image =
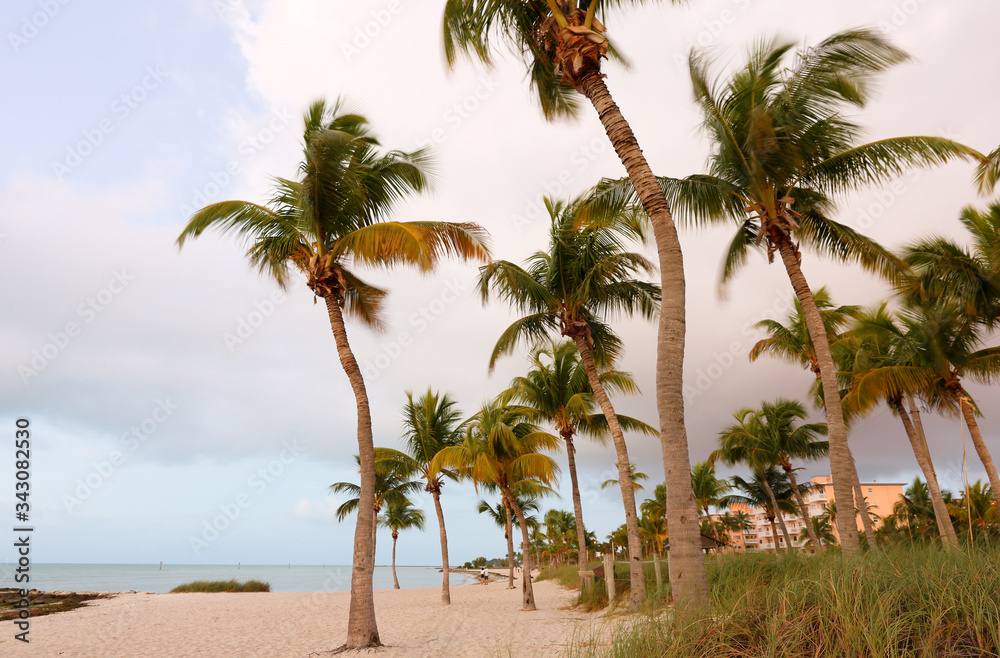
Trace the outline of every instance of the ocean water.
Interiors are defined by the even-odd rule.
[[[56,564],[32,563],[29,587],[40,590],[99,591],[120,592],[134,590],[142,592],[165,593],[179,585],[197,580],[258,580],[270,583],[272,592],[350,591],[351,570],[350,566],[248,565],[160,565],[93,564]],[[397,566],[397,574],[401,588],[439,587],[443,578],[439,567]],[[393,585],[391,566],[375,566],[373,580],[375,589],[391,589]],[[451,573],[450,584],[457,586],[474,583],[474,575]],[[0,572],[12,571],[12,565],[0,565]],[[12,574],[5,574],[4,582],[14,583]]]

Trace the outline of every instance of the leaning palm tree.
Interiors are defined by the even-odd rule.
[[[299,180],[276,179],[275,194],[265,206],[245,201],[225,201],[202,208],[191,219],[177,240],[178,246],[210,229],[236,234],[246,245],[250,265],[275,279],[283,287],[289,284],[293,268],[305,277],[312,292],[324,300],[341,363],[351,385],[358,411],[357,435],[361,466],[361,500],[366,507],[373,501],[375,481],[374,452],[368,396],[360,368],[348,342],[344,314],[373,329],[384,329],[383,304],[387,291],[367,283],[354,272],[357,266],[389,267],[406,264],[428,273],[445,256],[454,255],[464,259],[488,260],[485,231],[473,223],[457,224],[433,221],[397,222],[388,219],[395,205],[405,197],[428,188],[428,155],[423,149],[411,153],[383,150],[365,117],[345,111],[340,101],[332,106],[318,100],[305,114],[304,153]],[[374,558],[370,543],[375,519],[360,514],[355,532],[347,648],[360,648],[380,645],[374,610],[372,582]]]
[[[772,465],[781,467],[790,484],[790,492],[796,500],[800,517],[806,522],[810,516],[795,478],[791,459],[817,460],[828,455],[829,443],[818,439],[827,433],[826,423],[801,423],[807,416],[805,408],[799,402],[780,398],[773,403],[763,401],[759,409],[743,408],[732,414],[738,422],[720,431],[720,448],[711,454],[709,463],[721,458],[726,464],[746,463],[755,473]],[[778,512],[778,518],[787,542],[792,545],[776,502],[772,499],[772,504]],[[815,545],[819,545],[818,538],[809,534]],[[768,483],[766,479],[761,482],[766,488]],[[812,527],[807,523],[806,530]]]
[[[692,223],[735,222],[739,228],[727,250],[722,270],[723,284],[735,276],[755,247],[766,251],[770,263],[778,253],[801,305],[817,357],[830,430],[831,466],[835,494],[839,500],[850,500],[851,463],[835,368],[819,311],[801,266],[800,245],[888,276],[897,276],[906,266],[884,249],[847,226],[830,219],[835,208],[832,195],[891,180],[910,167],[934,166],[958,157],[978,161],[984,157],[975,150],[944,138],[922,136],[893,138],[860,144],[861,126],[850,120],[845,111],[863,107],[870,97],[873,76],[909,58],[875,31],[860,29],[838,33],[788,59],[795,43],[773,40],[760,42],[749,54],[747,63],[726,82],[711,79],[707,57],[693,51],[689,61],[695,95],[704,115],[704,127],[713,143],[708,172],[681,179],[660,179],[677,215]],[[838,520],[844,556],[855,556],[860,546],[850,518],[843,514]],[[627,183],[610,183],[601,187],[608,195],[633,196]]]
[[[447,537],[440,497],[446,479],[455,479],[453,472],[434,469],[431,465],[434,457],[445,447],[460,444],[462,440],[460,419],[461,415],[456,403],[447,393],[439,395],[429,390],[415,401],[412,394],[407,391],[407,401],[403,411],[403,423],[406,452],[385,448],[375,448],[376,462],[391,462],[398,471],[406,473],[408,477],[418,477],[425,481],[424,490],[432,495],[438,522],[441,547],[443,579],[442,590],[442,604],[450,604],[449,565]]]
[[[508,391],[483,406],[468,422],[465,439],[460,446],[452,446],[442,449],[433,460],[434,467],[454,469],[474,483],[477,489],[482,485],[495,486],[500,492],[503,503],[512,509],[521,526],[524,576],[522,580],[523,610],[536,610],[530,576],[531,566],[529,529],[524,512],[518,504],[515,492],[527,482],[550,486],[555,482],[559,469],[553,459],[540,451],[556,450],[560,444],[556,437],[540,430],[532,421],[534,415],[531,409],[514,404]]]
[[[507,0],[446,0],[444,15],[444,41],[447,63],[453,67],[460,53],[470,54],[490,66],[498,43],[505,43],[523,62],[546,119],[576,115],[577,99],[574,89],[591,102],[652,224],[659,258],[661,287],[668,293],[661,298],[657,351],[657,401],[660,435],[670,508],[670,520],[673,536],[670,565],[670,577],[675,604],[689,602],[695,607],[708,606],[708,590],[696,511],[687,479],[690,462],[684,419],[683,370],[685,335],[685,282],[681,247],[667,200],[662,192],[632,130],[608,91],[601,68],[601,59],[618,54],[608,41],[602,21],[606,9],[623,3],[609,0],[554,0],[523,2]],[[632,580],[632,596],[636,598],[638,581]],[[633,0],[632,4],[646,4],[641,0]],[[633,544],[638,537],[633,529]]]
[[[783,526],[782,512],[793,514],[797,511],[792,496],[791,487],[786,475],[774,466],[769,466],[754,471],[752,479],[746,480],[740,476],[733,476],[730,481],[737,493],[730,494],[723,498],[723,504],[729,506],[736,504],[747,505],[763,511],[770,525],[776,553],[779,552],[779,542],[778,529],[775,523],[776,517]],[[792,548],[790,537],[787,530],[783,529],[786,546],[786,551]]]
[[[722,544],[717,525],[712,520],[709,507],[724,508],[724,497],[732,488],[729,482],[716,476],[714,467],[704,462],[700,462],[693,465],[691,474],[693,490],[699,510],[703,511],[711,526],[714,538],[718,543]]]
[[[853,377],[844,397],[844,407],[857,414],[864,414],[880,402],[884,402],[900,420],[927,484],[941,541],[950,548],[959,548],[958,540],[944,501],[914,396],[920,394],[920,387],[916,386],[904,391],[883,379],[882,386],[876,387],[869,377],[866,386],[860,386],[871,372],[882,368],[909,367],[913,365],[914,352],[906,334],[886,305],[883,303],[857,314],[853,325],[841,342],[843,349],[841,356],[846,361],[842,369]]]
[[[480,269],[480,289],[485,304],[491,291],[516,309],[522,316],[501,334],[491,356],[491,369],[499,357],[512,351],[522,341],[536,342],[557,332],[573,340],[579,353],[592,392],[606,419],[617,457],[620,485],[630,537],[630,609],[636,609],[645,599],[645,586],[641,559],[641,545],[627,449],[621,424],[600,378],[600,371],[609,367],[622,350],[622,343],[606,320],[608,314],[638,314],[647,319],[654,317],[660,295],[658,286],[635,277],[653,271],[653,264],[640,254],[627,251],[626,241],[643,235],[633,217],[614,214],[599,217],[600,222],[581,227],[581,219],[594,213],[583,210],[579,201],[565,203],[545,199],[551,221],[548,251],[540,251],[529,257],[527,268],[499,259]]]
[[[529,356],[531,367],[525,376],[516,378],[512,381],[510,389],[518,401],[535,409],[541,418],[553,425],[565,443],[572,490],[577,537],[585,537],[578,544],[578,568],[582,573],[588,569],[589,560],[584,530],[583,513],[576,466],[574,438],[578,433],[604,443],[608,435],[608,421],[602,413],[596,413],[597,403],[591,390],[587,373],[580,358],[576,345],[567,341],[560,342],[550,341],[535,346]],[[631,375],[623,371],[603,369],[598,374],[598,379],[606,390],[631,394],[640,392]],[[624,430],[656,434],[656,430],[645,423],[624,415],[617,415],[618,421]],[[581,575],[581,587],[587,580]]]
[[[423,530],[425,519],[423,511],[414,507],[411,501],[405,499],[400,501],[395,500],[388,502],[382,516],[377,518],[377,523],[383,527],[390,529],[393,541],[392,554],[392,569],[394,585],[394,589],[400,589],[396,571],[396,544],[400,530],[413,529]]]
[[[800,301],[796,297],[793,301],[794,310],[783,322],[770,319],[761,320],[755,326],[766,331],[769,335],[755,344],[748,357],[753,361],[765,354],[799,365],[815,373],[815,381],[812,389],[816,406],[824,407],[821,373],[818,359],[810,337]],[[827,289],[823,286],[812,294],[827,335],[835,361],[845,348],[838,343],[838,337],[861,307],[853,306],[835,306]],[[864,500],[856,465],[852,457],[849,465],[854,491],[854,499],[860,502],[862,526],[870,546],[875,546],[875,534]],[[845,432],[849,430],[850,418],[849,410],[844,410]]]

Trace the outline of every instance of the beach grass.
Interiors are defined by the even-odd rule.
[[[743,554],[717,556],[708,565],[713,614],[681,626],[671,618],[669,608],[652,606],[643,617],[620,624],[609,647],[575,645],[571,656],[650,657],[697,657],[746,658],[760,656],[798,658],[821,656],[951,657],[1000,656],[1000,549],[977,548],[974,553],[950,552],[937,547],[892,547],[867,553],[852,563],[844,564],[836,552],[814,556],[801,555]]]
[[[170,593],[179,593],[202,592],[206,593],[227,592],[270,592],[270,584],[255,580],[251,580],[241,583],[233,579],[226,581],[196,581],[189,583],[180,585],[172,589]]]

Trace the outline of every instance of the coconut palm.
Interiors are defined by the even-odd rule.
[[[480,499],[477,504],[476,509],[478,513],[485,514],[504,531],[505,538],[507,542],[509,574],[508,589],[514,588],[514,553],[512,525],[512,513],[507,505],[502,501],[492,505],[485,500]],[[529,513],[539,511],[536,499],[522,495],[518,496],[518,503],[525,515],[526,520],[530,523],[537,522],[537,518]]]
[[[800,531],[799,538],[802,543],[803,547],[811,547],[815,548],[818,545],[825,545],[829,546],[837,543],[830,520],[827,516],[823,516],[811,517],[808,524],[812,526],[812,532],[809,532],[808,527],[803,527]],[[821,544],[815,543],[813,539],[814,535]]]
[[[978,408],[962,383],[963,377],[986,384],[1000,382],[1000,347],[979,348],[983,334],[982,325],[952,305],[942,302],[933,305],[905,307],[899,313],[900,332],[905,338],[906,359],[856,374],[853,385],[860,400],[870,400],[917,391],[932,408],[945,413],[960,413],[965,422],[977,453],[984,466],[996,501],[1000,506],[1000,477],[976,420]]]
[[[675,604],[689,602],[695,607],[708,605],[708,592],[696,512],[687,479],[690,462],[684,420],[683,371],[685,331],[685,288],[683,262],[680,243],[667,201],[630,127],[608,91],[601,69],[602,57],[617,56],[600,21],[606,9],[623,3],[603,0],[553,0],[525,2],[486,0],[448,0],[445,5],[443,33],[447,63],[453,67],[460,53],[470,54],[490,66],[495,48],[502,42],[521,58],[545,116],[549,119],[576,114],[577,104],[573,88],[591,102],[653,226],[659,260],[661,285],[667,293],[661,300],[657,349],[657,399],[660,435],[668,493],[673,538],[670,565],[670,577]],[[634,601],[643,590],[633,575],[631,587]],[[633,527],[632,543],[638,539]],[[633,564],[632,573],[641,565]]]
[[[412,501],[405,500],[393,500],[388,502],[381,517],[377,517],[377,524],[390,529],[393,541],[392,556],[392,569],[394,585],[394,589],[400,589],[396,571],[396,544],[400,530],[413,529],[424,530],[425,517],[422,510],[414,508]]]
[[[805,408],[799,402],[780,398],[774,402],[762,402],[760,409],[742,408],[732,415],[738,422],[720,431],[720,448],[711,454],[710,464],[719,458],[728,464],[745,463],[755,472],[772,465],[781,466],[790,484],[790,490],[798,505],[798,513],[803,520],[808,520],[810,516],[795,478],[791,459],[817,460],[828,455],[829,443],[818,439],[827,433],[826,423],[801,423],[807,416]],[[791,542],[779,511],[778,518],[789,546]],[[815,545],[819,545],[818,537],[810,535]],[[810,532],[811,526],[807,523],[806,529]],[[776,502],[772,500],[772,504],[777,509]]]
[[[548,251],[540,251],[529,257],[526,269],[502,259],[483,266],[480,271],[480,289],[485,304],[491,291],[516,309],[522,316],[503,332],[491,354],[491,368],[501,355],[511,352],[522,341],[536,342],[557,332],[572,339],[577,348],[592,392],[606,419],[617,456],[619,479],[630,536],[630,609],[634,609],[645,600],[640,538],[627,449],[622,426],[600,379],[600,370],[609,367],[622,350],[622,343],[605,319],[608,314],[638,314],[647,319],[654,317],[660,295],[659,287],[634,277],[652,272],[653,264],[640,254],[627,251],[624,241],[641,236],[641,229],[629,218],[614,214],[602,217],[600,222],[580,227],[581,218],[592,214],[575,201],[567,204],[546,198],[545,202],[552,221]]]
[[[857,313],[854,324],[842,343],[846,362],[842,371],[857,373],[844,398],[845,407],[859,414],[864,413],[882,400],[901,421],[929,490],[939,535],[946,546],[958,549],[958,540],[942,495],[914,396],[920,392],[918,387],[905,391],[894,390],[884,387],[877,389],[871,384],[863,388],[859,386],[868,372],[880,368],[912,365],[913,352],[904,331],[888,308],[885,303]]]
[[[694,464],[691,471],[692,485],[698,509],[704,513],[710,523],[714,538],[719,544],[723,543],[716,525],[711,518],[710,507],[724,508],[724,497],[733,488],[727,480],[717,478],[714,467],[704,462]]]
[[[914,535],[923,539],[929,538],[934,534],[935,516],[927,485],[918,476],[904,492],[900,499],[894,504],[892,514],[903,521],[907,527],[907,531],[911,539]]]
[[[968,486],[962,497],[954,506],[955,511],[961,527],[969,528],[971,542],[973,529],[985,534],[988,528],[1000,525],[1000,514],[994,500],[990,485],[977,480],[974,484]]]
[[[754,325],[768,333],[768,337],[756,342],[748,357],[753,361],[766,354],[799,365],[814,372],[815,380],[812,390],[817,407],[824,407],[821,373],[818,360],[809,333],[802,307],[798,299],[793,297],[794,310],[783,321],[765,319]],[[831,351],[836,361],[843,348],[838,342],[838,336],[846,327],[852,318],[861,308],[857,306],[835,306],[827,289],[823,286],[812,294],[831,345]],[[874,530],[865,503],[855,462],[850,459],[850,473],[854,490],[854,499],[860,502],[862,525],[870,546],[875,546]],[[849,410],[844,410],[845,432],[848,431],[851,418]]]
[[[553,425],[565,443],[572,491],[577,537],[585,537],[578,544],[578,566],[581,571],[587,571],[589,562],[576,464],[574,437],[578,433],[604,443],[608,435],[608,421],[602,413],[596,413],[597,403],[591,390],[587,374],[574,343],[549,341],[535,346],[529,356],[531,367],[525,376],[516,378],[512,381],[510,389],[518,401],[536,410],[541,418]],[[639,392],[630,373],[604,369],[598,372],[598,379],[606,390],[631,394]],[[656,430],[648,425],[628,416],[618,415],[619,424],[625,430],[656,434]],[[581,575],[581,587],[586,579]]]
[[[648,480],[648,475],[639,471],[634,463],[629,463],[629,472],[631,477],[633,491],[640,491],[645,489],[641,482]],[[614,488],[618,488],[620,484],[619,480],[612,478],[603,481],[599,487],[603,490]],[[616,470],[618,466],[616,462],[615,466]]]
[[[447,536],[443,511],[440,498],[445,479],[455,479],[455,475],[449,471],[440,471],[430,467],[434,457],[444,447],[461,444],[462,439],[461,414],[455,401],[447,394],[436,394],[429,387],[427,392],[415,401],[411,392],[406,392],[407,400],[403,412],[403,438],[406,448],[406,453],[388,448],[375,448],[376,462],[391,462],[396,469],[410,477],[417,477],[425,481],[424,490],[432,495],[438,522],[441,547],[443,579],[442,590],[442,604],[450,604],[450,587]]]
[[[677,215],[692,223],[736,222],[738,229],[723,258],[722,283],[734,277],[755,247],[766,251],[770,263],[778,253],[801,306],[817,357],[830,432],[830,458],[835,494],[840,501],[850,498],[851,462],[835,367],[821,317],[801,267],[800,245],[894,278],[906,267],[899,259],[852,229],[831,219],[834,208],[833,195],[873,184],[883,184],[909,168],[937,165],[958,157],[978,161],[984,156],[969,147],[938,137],[901,137],[860,144],[861,127],[849,119],[845,112],[866,105],[874,76],[909,58],[875,31],[851,30],[834,35],[788,59],[795,44],[773,40],[760,42],[749,52],[747,64],[734,72],[728,82],[711,79],[707,57],[693,51],[689,62],[695,95],[704,115],[704,127],[713,143],[708,172],[681,179],[660,179]],[[838,520],[844,556],[855,556],[859,546],[851,520],[843,514]],[[628,185],[611,183],[602,187],[606,195],[630,197]]]
[[[776,553],[779,549],[779,539],[777,527],[775,523],[776,518],[780,520],[782,512],[794,514],[797,508],[792,500],[791,486],[785,474],[772,465],[754,471],[752,479],[746,480],[740,476],[733,476],[730,481],[737,493],[727,495],[723,500],[724,505],[742,504],[763,510],[770,525]],[[786,543],[786,550],[791,550],[791,540],[786,530],[783,531]]]
[[[375,462],[375,483],[372,510],[372,533],[371,542],[373,557],[374,555],[377,526],[374,522],[384,506],[390,503],[399,505],[409,500],[408,496],[419,490],[421,483],[409,479],[409,474],[397,468],[390,462]],[[341,522],[357,511],[361,505],[361,486],[350,482],[338,482],[329,486],[328,490],[332,493],[351,496],[336,509],[336,520]],[[355,454],[355,461],[360,465],[360,457]]]
[[[1000,146],[992,152],[977,166],[976,173],[976,180],[979,185],[980,192],[986,194],[992,193],[998,181],[1000,181]]]
[[[332,106],[317,100],[305,114],[304,155],[298,180],[277,178],[273,197],[264,205],[243,201],[223,201],[198,210],[177,239],[178,246],[210,229],[236,234],[245,245],[251,266],[275,279],[282,287],[289,285],[293,268],[305,277],[312,292],[324,300],[341,363],[352,387],[358,411],[357,433],[361,467],[361,501],[367,508],[373,501],[375,482],[374,451],[368,398],[362,374],[348,341],[344,314],[375,330],[385,328],[382,308],[387,291],[365,282],[354,272],[358,266],[387,267],[406,264],[429,273],[443,257],[453,255],[465,259],[488,260],[485,231],[473,223],[457,224],[436,221],[396,222],[388,219],[397,202],[428,187],[428,152],[383,151],[366,118],[346,111],[339,101]],[[355,532],[347,648],[360,648],[380,645],[372,593],[374,519],[360,514]]]
[[[530,576],[531,568],[529,529],[524,513],[517,502],[515,491],[528,481],[551,487],[560,469],[553,459],[540,451],[557,450],[560,444],[555,436],[539,430],[532,420],[534,415],[531,409],[514,404],[510,393],[506,392],[488,402],[469,420],[464,441],[460,446],[450,446],[441,450],[433,460],[435,468],[455,469],[465,477],[472,480],[477,489],[482,485],[498,487],[502,501],[512,509],[521,526],[524,575],[522,579],[523,610],[536,610]]]

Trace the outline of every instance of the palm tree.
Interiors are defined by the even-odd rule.
[[[764,510],[765,515],[769,522],[775,546],[775,553],[779,551],[779,539],[775,519],[781,520],[781,512],[796,514],[796,508],[792,499],[791,487],[786,475],[773,465],[754,471],[752,480],[746,480],[739,476],[733,476],[731,480],[733,487],[740,493],[727,495],[723,500],[723,504],[730,506],[734,504],[743,504]],[[786,543],[786,550],[791,550],[791,540],[786,530],[783,531]]]
[[[442,590],[442,604],[450,604],[450,574],[446,528],[440,497],[445,478],[456,479],[454,473],[434,469],[431,465],[436,454],[445,447],[460,444],[462,440],[460,419],[461,415],[456,403],[447,393],[440,395],[428,388],[427,392],[415,401],[411,392],[406,391],[407,401],[403,411],[403,438],[406,448],[406,453],[388,448],[375,448],[376,462],[391,462],[397,470],[406,473],[408,477],[418,477],[425,481],[424,490],[432,495],[438,522],[441,547],[443,579]]]
[[[629,463],[629,472],[631,477],[633,491],[639,491],[644,490],[644,486],[640,482],[648,480],[648,475],[639,471],[634,463]],[[618,479],[611,478],[602,482],[600,486],[602,490],[619,487],[620,483]],[[615,466],[617,470],[618,465],[616,462]],[[621,415],[619,418],[623,418]]]
[[[869,372],[884,367],[911,366],[913,353],[903,330],[884,303],[859,313],[843,344],[849,349],[849,362],[843,371],[856,373],[844,399],[845,407],[856,413],[863,413],[882,400],[900,420],[928,486],[939,535],[946,546],[958,549],[958,539],[948,513],[938,481],[918,410],[913,396],[920,393],[919,387],[902,392],[884,386],[877,389],[870,381],[866,387],[859,386]],[[909,411],[903,403],[905,397]]]
[[[506,261],[494,261],[480,269],[480,290],[485,304],[492,288],[495,294],[517,309],[523,315],[502,333],[491,355],[491,369],[499,356],[511,352],[521,340],[536,341],[557,332],[572,339],[577,348],[592,391],[606,419],[617,456],[620,485],[630,537],[630,609],[636,609],[645,599],[640,539],[627,450],[622,426],[600,379],[600,369],[608,368],[622,350],[621,341],[604,319],[608,314],[639,314],[648,320],[655,315],[660,292],[656,285],[634,278],[638,273],[650,273],[654,266],[638,253],[626,251],[624,240],[641,236],[640,228],[628,218],[617,215],[604,216],[599,223],[580,227],[580,219],[592,213],[583,210],[579,201],[568,204],[545,199],[551,220],[549,251],[540,251],[529,257],[527,269]]]
[[[1000,514],[994,500],[990,485],[978,481],[968,486],[961,500],[955,505],[957,516],[962,526],[970,528],[970,542],[973,541],[972,532],[974,527],[984,533],[990,527],[1000,523]]]
[[[245,201],[223,201],[197,211],[178,238],[178,246],[212,228],[224,233],[235,233],[246,244],[249,263],[285,287],[290,281],[290,268],[306,276],[310,289],[325,301],[340,360],[352,388],[358,410],[357,431],[361,468],[360,498],[366,507],[373,502],[375,482],[374,450],[369,402],[361,370],[349,344],[344,319],[345,313],[371,329],[385,328],[381,309],[387,292],[360,279],[353,270],[357,266],[411,265],[429,273],[444,256],[454,255],[464,259],[488,260],[485,231],[476,225],[432,221],[400,222],[387,220],[397,202],[428,187],[427,152],[383,151],[365,117],[344,111],[340,101],[332,106],[317,100],[305,114],[304,151],[300,180],[276,179],[275,193],[265,206]],[[374,519],[360,514],[355,532],[347,648],[380,646],[372,593]]]
[[[780,398],[773,403],[763,401],[759,409],[743,408],[732,414],[738,422],[724,429],[720,434],[721,447],[710,455],[710,463],[721,458],[726,464],[745,463],[755,472],[771,465],[780,466],[789,480],[791,492],[798,505],[798,513],[805,522],[810,516],[795,478],[791,459],[817,460],[825,457],[829,451],[829,443],[817,439],[827,433],[826,423],[797,424],[808,416],[803,405],[795,401]],[[778,517],[789,546],[791,542],[779,511]],[[815,545],[819,545],[818,537],[810,535]],[[806,523],[807,532],[811,530],[811,524]],[[772,504],[777,508],[776,502],[772,500]]]
[[[670,577],[675,604],[690,602],[693,608],[708,606],[708,592],[696,512],[687,479],[690,462],[684,419],[683,374],[685,334],[685,283],[681,248],[669,206],[630,127],[608,91],[601,69],[601,58],[617,54],[604,35],[606,30],[597,17],[597,12],[622,3],[602,0],[553,0],[525,2],[486,0],[447,0],[444,15],[444,40],[447,63],[453,67],[460,52],[473,56],[490,66],[494,49],[503,41],[522,58],[546,119],[575,115],[577,107],[574,89],[590,100],[653,226],[659,260],[662,289],[668,292],[661,300],[657,349],[657,400],[661,446],[670,503],[670,522],[674,537],[670,563]],[[633,576],[632,591],[633,601],[641,591]],[[632,544],[638,539],[632,528]],[[618,460],[627,466],[627,458]]]
[[[753,247],[765,249],[770,263],[778,252],[802,309],[818,362],[830,432],[830,458],[835,496],[840,500],[850,499],[851,463],[835,368],[822,320],[801,267],[800,246],[809,246],[825,254],[894,277],[905,265],[874,242],[830,218],[834,205],[831,195],[890,180],[908,168],[936,165],[957,157],[978,160],[984,156],[970,148],[939,137],[900,137],[858,144],[861,127],[847,118],[843,111],[864,106],[869,97],[873,76],[907,59],[907,55],[873,31],[855,30],[838,33],[801,52],[786,66],[793,42],[761,41],[749,54],[747,64],[724,83],[710,79],[706,57],[692,52],[690,66],[695,95],[704,115],[704,128],[714,143],[708,173],[661,181],[672,206],[685,220],[695,223],[736,221],[738,229],[726,252],[721,281],[729,281],[746,262]],[[853,557],[860,547],[851,520],[843,514],[838,520],[844,556]],[[601,187],[606,196],[621,196],[623,204],[633,195],[625,183],[609,183]]]
[[[567,556],[570,544],[571,534],[575,531],[576,521],[573,514],[563,510],[549,509],[543,517],[543,522],[546,528],[546,534],[557,565],[563,561]]]
[[[514,552],[512,526],[512,514],[508,506],[501,501],[493,505],[484,500],[480,499],[477,504],[476,511],[481,514],[485,514],[504,530],[505,540],[507,541],[509,574],[508,589],[514,589]],[[518,496],[518,503],[525,515],[526,519],[529,523],[533,521],[537,522],[537,518],[529,513],[539,511],[538,505],[535,499],[524,496]]]
[[[976,175],[976,180],[979,185],[980,192],[986,194],[992,193],[993,190],[1000,178],[1000,146],[992,152],[977,166]]]
[[[903,520],[907,527],[908,532],[912,539],[914,533],[921,538],[929,538],[933,533],[935,515],[927,484],[918,477],[913,482],[909,488],[905,490],[900,500],[895,503],[892,511],[894,516]]]
[[[900,312],[899,319],[907,350],[906,360],[901,363],[892,363],[857,374],[854,383],[859,398],[863,400],[918,391],[927,403],[941,412],[953,413],[957,410],[964,419],[974,446],[984,466],[996,501],[1000,506],[1000,477],[976,420],[978,408],[962,383],[963,377],[987,384],[1000,381],[1000,346],[977,349],[982,337],[982,325],[953,306],[943,301],[935,304],[906,307]]]
[[[376,520],[383,527],[391,529],[391,535],[393,540],[392,557],[392,569],[394,584],[394,589],[400,589],[396,572],[396,547],[399,531],[414,528],[423,530],[425,519],[423,511],[414,508],[412,502],[406,499],[399,501],[395,500],[388,502],[382,516]]]
[[[532,421],[533,413],[528,408],[513,404],[511,394],[507,392],[488,402],[469,420],[464,441],[460,446],[450,446],[441,450],[433,460],[435,468],[452,468],[475,483],[477,490],[480,485],[495,486],[500,490],[502,501],[512,509],[521,526],[524,575],[522,579],[523,610],[536,610],[530,576],[531,568],[529,528],[523,511],[518,504],[514,492],[526,482],[549,486],[556,480],[559,469],[553,459],[539,451],[557,449],[560,443],[555,436],[539,430]]]
[[[409,479],[409,474],[397,468],[390,462],[375,462],[376,481],[372,509],[372,525],[371,550],[374,558],[376,525],[374,522],[384,506],[390,503],[400,505],[408,501],[408,496],[420,489],[420,483]],[[353,496],[341,504],[336,511],[336,520],[341,522],[359,509],[361,502],[361,486],[350,482],[338,482],[329,486],[328,490],[332,493]],[[360,464],[360,457],[355,454],[355,461]]]
[[[809,532],[808,525],[800,530],[799,538],[802,543],[803,547],[813,547],[825,545],[836,545],[836,537],[833,533],[833,529],[829,517],[824,516],[812,517],[808,520],[813,532]],[[815,543],[813,539],[814,535],[818,539]]]
[[[578,433],[600,441],[605,441],[608,434],[608,424],[604,414],[594,413],[597,404],[592,393],[587,374],[575,345],[567,341],[559,342],[551,341],[547,344],[541,343],[533,348],[529,356],[531,368],[524,377],[516,377],[509,387],[518,401],[536,410],[541,418],[554,425],[566,447],[576,523],[577,537],[584,537],[584,541],[579,541],[578,566],[581,572],[586,571],[589,563],[575,455],[574,436]],[[615,370],[603,370],[598,373],[598,379],[606,390],[628,393],[638,393],[638,389],[629,373]],[[628,416],[618,415],[619,424],[625,430],[656,434],[656,429]],[[581,574],[581,588],[585,583],[585,578]]]
[[[725,506],[723,502],[725,495],[733,488],[727,480],[717,478],[714,467],[705,462],[698,462],[692,468],[692,485],[698,509],[704,512],[710,523],[714,538],[718,543],[722,543],[716,524],[711,519],[710,506],[720,508]]]

